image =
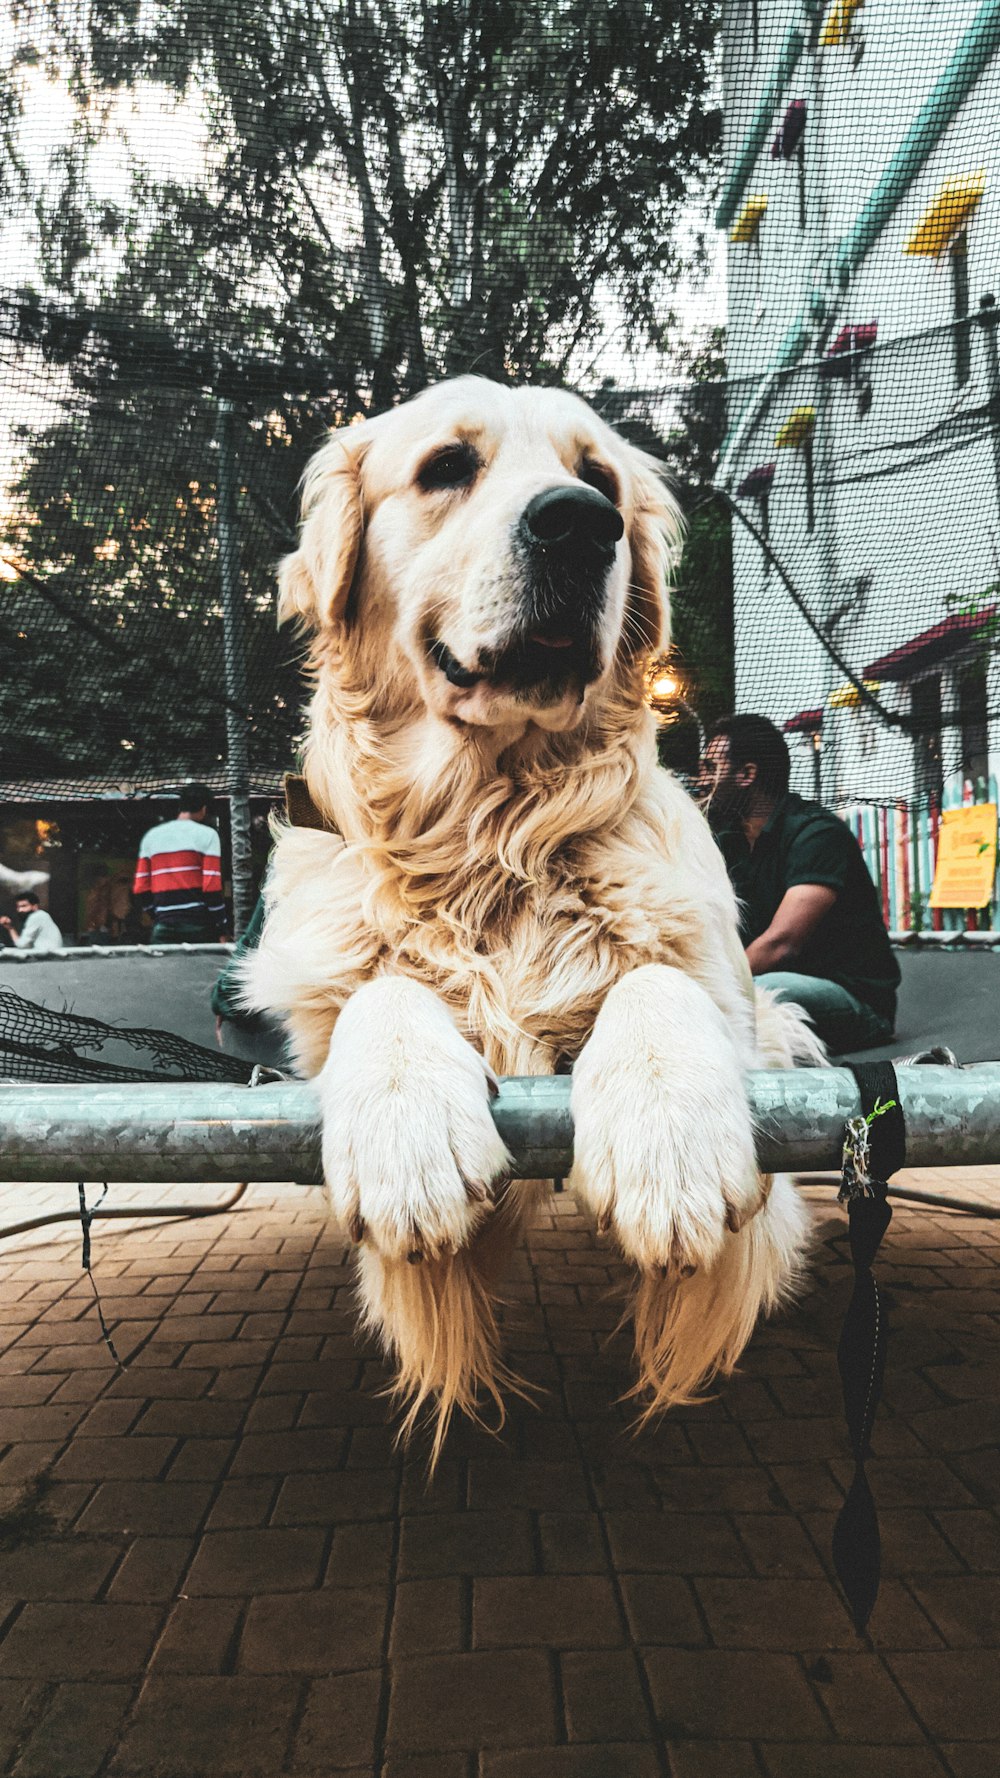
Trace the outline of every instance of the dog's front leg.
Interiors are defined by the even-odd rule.
[[[690,1399],[716,1371],[730,1371],[751,1332],[760,1310],[774,1306],[796,1277],[805,1240],[805,1211],[788,1181],[763,1178],[756,1169],[751,1118],[743,1084],[741,1056],[724,1016],[701,985],[674,968],[654,965],[636,969],[611,989],[574,1068],[572,1099],[575,1136],[571,1184],[589,1205],[603,1231],[611,1231],[639,1271],[634,1314],[641,1383],[652,1407]]]
[[[454,1252],[469,1243],[478,1223],[491,1211],[491,1187],[508,1170],[509,1158],[490,1113],[490,1094],[496,1085],[486,1062],[461,1035],[443,1002],[424,986],[406,977],[383,976],[359,989],[344,1006],[333,1031],[328,1056],[317,1083],[321,1102],[323,1169],[332,1204],[356,1240],[366,1240],[383,1258],[420,1260]]]
[[[710,1263],[719,1255],[727,1228],[736,1231],[761,1204],[761,1187],[755,1165],[751,1123],[736,1046],[721,1013],[702,986],[675,968],[653,965],[633,970],[610,991],[573,1071],[572,1104],[575,1134],[573,1182],[605,1230],[613,1230],[629,1257],[644,1269],[667,1267],[680,1272]]]

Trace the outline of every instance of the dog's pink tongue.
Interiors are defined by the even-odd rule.
[[[530,633],[529,639],[531,642],[547,648],[556,649],[565,649],[572,647],[572,638],[567,636],[548,634],[540,632]]]

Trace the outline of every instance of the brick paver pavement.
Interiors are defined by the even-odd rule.
[[[994,1778],[1000,1767],[1000,1388],[1000,1224],[899,1208],[878,1264],[894,1327],[871,1477],[881,1509],[885,1576],[869,1639],[855,1636],[830,1573],[830,1531],[850,1471],[834,1355],[849,1285],[843,1220],[829,1187],[812,1187],[818,1243],[812,1281],[800,1304],[756,1336],[738,1377],[712,1402],[633,1436],[618,1399],[629,1378],[629,1342],[615,1335],[617,1266],[567,1195],[548,1201],[511,1280],[507,1343],[540,1394],[538,1408],[515,1402],[502,1437],[457,1427],[430,1488],[418,1453],[397,1453],[379,1358],[355,1333],[348,1250],[317,1192],[254,1190],[240,1210],[210,1221],[96,1227],[95,1270],[124,1371],[110,1362],[71,1228],[0,1245],[0,1772],[15,1778],[625,1778]],[[1000,1173],[932,1177],[1000,1200]],[[24,1215],[28,1194],[3,1187],[0,1216]]]

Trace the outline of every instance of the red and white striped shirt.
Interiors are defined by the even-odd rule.
[[[141,840],[132,894],[144,897],[157,924],[189,926],[200,920],[222,931],[226,917],[222,880],[220,839],[216,829],[183,816],[151,828]]]

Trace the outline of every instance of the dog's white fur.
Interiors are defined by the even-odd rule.
[[[496,1307],[504,1263],[538,1182],[507,1182],[507,1158],[489,1111],[494,1074],[547,1073],[572,1062],[575,1159],[571,1184],[636,1266],[637,1390],[650,1410],[692,1398],[717,1371],[731,1371],[761,1311],[772,1308],[796,1280],[805,1241],[805,1215],[790,1182],[758,1175],[741,1072],[756,1063],[787,1065],[816,1050],[788,1010],[767,1006],[758,1020],[727,874],[705,821],[683,789],[657,765],[653,720],[642,699],[644,665],[667,636],[666,578],[679,541],[679,515],[654,466],[570,394],[461,379],[329,439],[306,474],[300,548],[281,566],[279,611],[308,628],[315,685],[304,767],[311,796],[337,833],[282,827],[272,864],[264,940],[247,967],[247,1003],[285,1018],[301,1071],[319,1079],[325,1173],[333,1206],[358,1238],[363,1311],[394,1356],[411,1426],[424,1402],[436,1409],[435,1456],[452,1412],[515,1383],[499,1358]],[[511,539],[531,496],[591,475],[596,464],[626,523],[607,577],[594,683],[518,694],[485,678],[468,688],[450,684],[427,650],[434,637],[467,664],[502,648],[523,612],[524,569]],[[429,490],[420,474],[437,451],[460,442],[476,451],[479,467],[468,487]]]

